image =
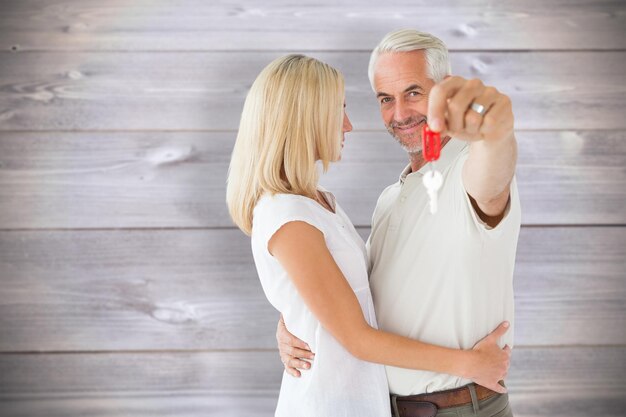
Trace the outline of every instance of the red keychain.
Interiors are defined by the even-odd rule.
[[[438,160],[440,155],[441,149],[441,141],[439,132],[435,132],[430,129],[426,123],[422,130],[422,145],[424,161],[431,162]]]
[[[429,197],[430,214],[435,214],[437,211],[437,203],[438,191],[441,187],[443,183],[443,178],[441,173],[434,169],[433,162],[439,159],[441,151],[441,144],[440,133],[432,131],[425,123],[422,129],[422,153],[424,160],[430,164],[430,171],[425,172],[423,178],[423,183],[427,190]]]

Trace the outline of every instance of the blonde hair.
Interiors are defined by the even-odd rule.
[[[431,34],[411,29],[402,29],[388,33],[380,42],[371,53],[368,70],[368,76],[373,90],[375,91],[374,80],[374,71],[377,60],[380,54],[386,53],[403,52],[408,52],[416,50],[425,50],[425,55],[428,71],[427,76],[437,83],[443,80],[445,76],[451,74],[451,67],[447,47],[443,41]]]
[[[315,161],[320,158],[325,173],[330,163],[340,158],[343,110],[344,79],[339,71],[313,58],[302,55],[288,55],[275,60],[263,69],[254,82],[246,98],[241,117],[239,129],[231,159],[227,183],[227,202],[230,214],[235,224],[247,235],[251,235],[254,207],[264,192],[302,195],[315,199],[319,175]]]

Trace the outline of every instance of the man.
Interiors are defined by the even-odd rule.
[[[451,75],[446,45],[434,36],[412,30],[400,30],[387,35],[372,52],[368,74],[380,106],[381,115],[389,132],[407,152],[410,162],[401,174],[398,182],[386,188],[379,198],[372,219],[372,231],[367,243],[370,266],[370,281],[379,328],[425,342],[468,350],[502,321],[510,321],[511,329],[501,340],[500,346],[513,346],[513,298],[512,277],[520,225],[520,205],[514,176],[517,154],[512,107],[509,97],[477,80],[468,80]],[[404,417],[421,416],[429,402],[435,405],[439,415],[512,416],[507,394],[498,393],[456,376],[386,366],[394,415]],[[430,215],[427,191],[422,183],[423,174],[432,168],[424,161],[421,146],[421,130],[426,121],[432,130],[442,133],[442,155],[434,165],[443,175],[443,184],[438,193],[438,212]],[[282,359],[288,372],[295,376],[300,374],[296,368],[307,369],[311,366],[305,359],[313,358],[306,344],[289,333],[281,319],[277,334]]]

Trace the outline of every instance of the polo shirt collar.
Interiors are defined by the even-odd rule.
[[[452,138],[451,138],[441,150],[440,158],[435,163],[436,169],[442,172],[448,167],[465,147],[468,146],[468,142]],[[422,176],[426,170],[430,170],[428,162],[416,172],[412,172],[411,165],[410,162],[401,173],[399,179],[402,184],[408,176],[415,175]]]

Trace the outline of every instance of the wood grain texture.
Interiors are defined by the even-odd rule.
[[[38,416],[45,409],[45,416],[112,416],[141,415],[162,416],[166,415],[187,416],[272,416],[281,377],[281,365],[276,351],[262,352],[150,353],[83,354],[59,355],[0,355],[0,416]],[[626,405],[624,347],[570,347],[566,348],[520,348],[514,350],[511,370],[507,380],[512,406],[516,416],[543,416],[582,417],[593,416],[618,417]]]
[[[235,137],[235,132],[48,132],[0,132],[0,229],[158,227],[232,227],[225,202],[226,175]],[[536,132],[522,131],[518,133],[519,146],[518,184],[523,210],[523,223],[534,225],[561,224],[626,224],[626,131],[540,131]],[[387,186],[395,182],[407,162],[406,154],[386,132],[355,132],[347,135],[342,161],[332,166],[321,182],[334,193],[355,224],[369,227],[372,213],[380,192]]]
[[[398,28],[411,27],[437,34],[454,50],[505,50],[594,49],[598,50],[626,48],[626,9],[622,1],[564,0],[539,0],[486,2],[481,0],[463,1],[394,1],[393,5],[374,1],[345,1],[340,4],[326,0],[297,4],[291,1],[272,1],[261,4],[252,0],[243,1],[213,2],[186,0],[173,3],[166,0],[148,1],[109,1],[105,4],[92,0],[73,2],[54,0],[45,2],[29,0],[0,2],[0,48],[7,50],[14,46],[22,50],[70,51],[185,50],[371,50],[387,32]]]
[[[262,392],[242,392],[231,394],[189,393],[173,390],[171,392],[151,393],[139,395],[120,393],[113,396],[82,394],[78,395],[41,397],[26,396],[14,397],[4,400],[0,399],[0,417],[135,417],[139,416],[156,417],[272,417],[276,406],[278,394]]]
[[[251,255],[249,239],[236,229],[215,230],[173,230],[47,231],[0,232],[0,268],[3,288],[0,297],[0,352],[37,351],[75,351],[227,349],[275,349],[275,332],[278,315],[263,295]],[[626,344],[626,328],[622,325],[626,307],[626,228],[523,228],[520,237],[514,283],[516,302],[515,346]],[[359,229],[365,238],[369,229]]]
[[[244,99],[250,86],[263,67],[283,53],[254,52],[172,53],[5,53],[0,54],[0,130],[237,130]],[[510,96],[513,102],[517,129],[579,130],[602,129],[626,129],[626,120],[617,109],[626,108],[626,72],[622,71],[626,63],[626,52],[529,52],[507,53],[483,52],[458,52],[451,55],[453,73],[469,78],[479,78]],[[368,52],[318,52],[310,54],[340,69],[345,74],[348,111],[356,130],[379,130],[383,127],[379,117],[378,106],[367,78]]]
[[[249,240],[241,232],[233,230],[213,230],[143,231],[121,230],[120,231],[32,232],[1,233],[0,269],[3,273],[3,286],[0,319],[3,351],[155,349],[230,349],[275,347],[275,332],[278,314],[265,299],[252,262]]]

